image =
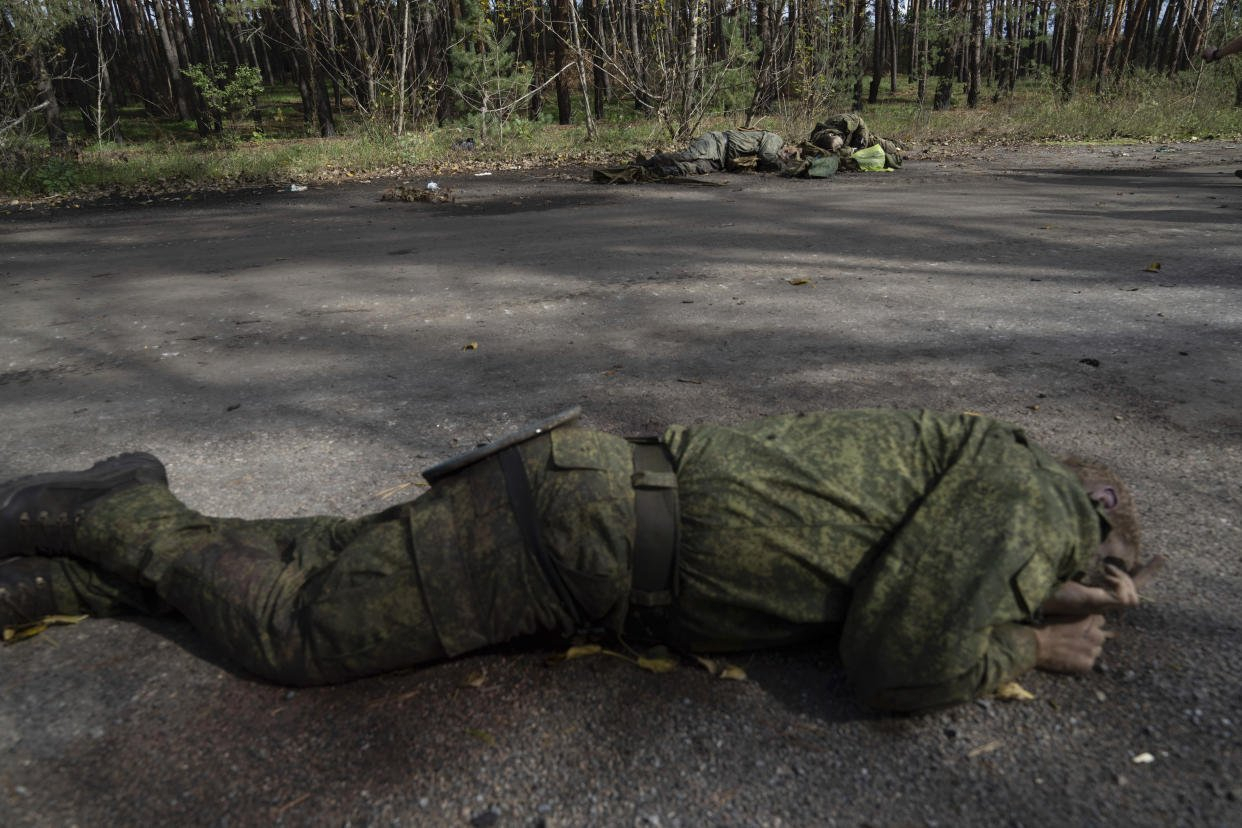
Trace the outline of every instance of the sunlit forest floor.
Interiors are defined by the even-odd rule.
[[[253,186],[480,170],[622,163],[637,154],[678,147],[667,124],[626,104],[613,105],[589,136],[580,98],[575,99],[575,122],[564,127],[555,123],[555,107],[547,106],[538,120],[519,117],[481,127],[477,118],[394,133],[390,120],[362,117],[345,100],[336,118],[338,137],[319,139],[315,125],[304,121],[296,92],[274,88],[260,99],[258,122],[248,116],[225,122],[220,133],[201,138],[192,121],[152,118],[136,106],[123,112],[119,124],[124,143],[101,141],[87,134],[77,113],[64,110],[72,141],[68,150],[53,152],[42,134],[6,135],[0,143],[0,192],[9,203],[217,190]],[[985,87],[976,108],[968,108],[959,85],[950,109],[937,111],[917,101],[917,86],[900,77],[895,91],[884,82],[878,102],[864,105],[863,114],[873,132],[900,141],[913,150],[1058,142],[1125,142],[1239,138],[1242,134],[1242,107],[1234,106],[1238,67],[1229,66],[1169,76],[1129,76],[1098,93],[1094,85],[1082,87],[1070,102],[1063,102],[1056,82],[1025,82],[1009,96]],[[751,125],[781,133],[794,142],[805,136],[817,120],[850,106],[799,102],[782,102]],[[745,113],[728,109],[707,115],[692,131],[740,126]]]

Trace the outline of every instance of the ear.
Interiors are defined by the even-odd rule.
[[[1096,483],[1091,486],[1088,491],[1089,497],[1107,511],[1110,511],[1118,506],[1119,498],[1116,489],[1112,486],[1101,483]]]

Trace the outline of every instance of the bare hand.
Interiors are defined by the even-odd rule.
[[[1048,671],[1066,673],[1089,672],[1101,654],[1105,642],[1114,634],[1103,629],[1105,619],[1101,615],[1093,614],[1080,618],[1054,620],[1043,626],[1033,628],[1037,644],[1037,654],[1036,667]]]
[[[1091,587],[1072,580],[1063,584],[1042,604],[1041,609],[1045,615],[1081,616],[1137,606],[1140,602],[1139,592],[1163,567],[1165,560],[1162,556],[1156,556],[1145,565],[1139,567],[1131,574],[1111,563],[1104,566],[1104,587]]]

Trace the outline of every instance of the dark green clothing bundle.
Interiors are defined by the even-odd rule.
[[[849,160],[858,151],[879,145],[884,152],[884,166],[889,169],[897,169],[902,165],[904,150],[900,145],[872,133],[861,116],[855,113],[843,113],[835,115],[816,125],[812,130],[808,139],[809,144],[822,150],[836,152],[848,168]],[[832,146],[834,137],[840,139],[841,146],[834,151]]]
[[[711,131],[697,137],[683,150],[672,153],[661,153],[648,160],[645,164],[668,176],[705,174],[715,171],[736,169],[753,165],[760,170],[781,170],[783,165],[779,154],[785,145],[782,137],[775,133],[757,130]]]
[[[540,533],[575,607],[566,608],[524,543],[495,456],[452,475],[412,502],[361,519],[320,518],[256,521],[209,519],[186,508],[161,486],[135,487],[101,500],[78,529],[78,550],[98,567],[64,563],[99,608],[112,585],[134,580],[176,609],[245,667],[276,682],[296,684],[331,682],[409,666],[539,631],[575,632],[574,615],[619,634],[659,629],[668,643],[696,651],[743,649],[817,640],[839,646],[847,671],[866,701],[885,708],[916,709],[960,702],[988,692],[1035,664],[1034,637],[1024,626],[1056,585],[1087,566],[1101,537],[1101,520],[1076,478],[1011,426],[975,416],[872,410],[782,416],[736,426],[673,426],[663,436],[675,464],[681,518],[675,604],[656,613],[629,603],[635,516],[631,446],[622,438],[568,426],[520,444]],[[115,600],[136,603],[132,587]]]

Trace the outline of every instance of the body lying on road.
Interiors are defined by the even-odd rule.
[[[1056,461],[1015,427],[977,415],[867,409],[778,416],[730,426],[672,426],[658,437],[632,440],[577,427],[575,409],[425,472],[432,488],[419,498],[366,517],[247,520],[208,517],[191,510],[169,491],[163,465],[150,454],[121,455],[81,472],[51,473],[0,484],[0,625],[13,628],[55,613],[179,612],[237,664],[271,681],[299,686],[338,682],[459,655],[526,634],[594,632],[705,653],[813,642],[836,645],[861,698],[882,709],[916,710],[953,704],[991,693],[1028,670],[1089,671],[1105,645],[1104,611],[1138,604],[1137,590],[1156,568],[1139,566],[1137,522],[1125,486],[1100,465]]]
[[[602,183],[629,183],[637,181],[669,179],[725,171],[753,170],[763,172],[777,172],[790,176],[826,178],[840,167],[856,170],[897,169],[902,163],[904,152],[902,146],[872,134],[859,114],[847,113],[830,117],[816,124],[807,140],[796,146],[787,144],[780,135],[767,131],[743,129],[708,132],[696,138],[682,151],[657,153],[649,158],[640,156],[630,165],[593,171],[593,179]]]

